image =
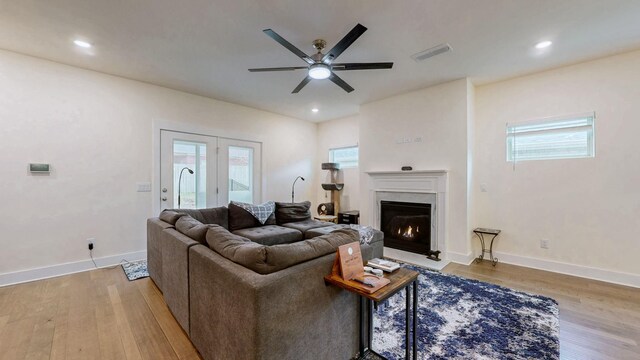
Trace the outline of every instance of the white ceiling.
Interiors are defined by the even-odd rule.
[[[229,0],[223,1],[195,0],[0,0],[0,48],[151,83],[312,121],[319,121],[356,114],[361,104],[443,82],[469,76],[477,85],[619,52],[640,48],[640,0],[622,0],[339,0],[320,1],[296,0]],[[249,73],[246,69],[254,67],[305,66],[304,62],[261,32],[265,28],[271,28],[303,51],[312,54],[311,41],[317,38],[326,39],[329,49],[359,22],[370,29],[339,57],[338,62],[370,62],[393,61],[396,65],[390,70],[340,72],[340,76],[356,89],[348,94],[327,80],[313,81],[298,94],[290,93],[305,75],[305,71],[262,73]],[[413,62],[410,55],[445,42],[451,44],[453,51],[420,63]],[[76,38],[86,39],[95,45],[90,51],[82,51],[71,43]],[[534,51],[534,44],[547,38],[555,43],[546,51]],[[310,112],[313,106],[321,110],[317,113]]]

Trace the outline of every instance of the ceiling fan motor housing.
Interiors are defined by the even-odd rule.
[[[313,47],[320,53],[326,46],[326,41],[322,39],[317,39],[312,42]]]

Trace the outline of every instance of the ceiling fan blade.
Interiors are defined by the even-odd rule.
[[[329,79],[348,93],[349,93],[355,90],[354,89],[342,79],[333,73],[332,73]]]
[[[393,67],[393,62],[380,62],[378,63],[336,63],[332,64],[332,70],[336,71],[353,70],[364,70],[385,69],[389,69]]]
[[[299,67],[284,67],[264,68],[256,68],[248,69],[248,71],[253,72],[260,72],[279,71],[291,71],[301,69],[308,69],[308,67],[304,67],[303,66]]]
[[[360,24],[358,24],[342,39],[328,52],[325,55],[322,59],[323,62],[329,64],[333,61],[356,40],[368,29]]]
[[[266,29],[262,31],[270,37],[279,43],[309,64],[315,64],[314,60],[309,57],[309,56],[293,45],[279,35],[271,29]]]
[[[312,78],[308,76],[304,78],[300,83],[292,92],[293,93],[297,93],[312,80]]]

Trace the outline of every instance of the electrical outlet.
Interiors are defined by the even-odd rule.
[[[93,250],[95,246],[95,243],[96,239],[94,238],[88,238],[87,241],[87,245],[89,249],[89,250]]]
[[[549,249],[549,240],[547,239],[541,239],[540,242],[540,247],[544,249]]]

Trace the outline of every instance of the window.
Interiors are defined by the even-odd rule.
[[[329,150],[329,161],[332,162],[339,163],[341,168],[358,167],[358,157],[359,155],[358,146],[350,146],[352,147],[335,148]]]
[[[595,113],[558,118],[539,120],[516,124],[507,124],[507,136],[506,140],[507,152],[507,162],[518,161],[575,158],[595,157],[594,136],[594,125]]]

